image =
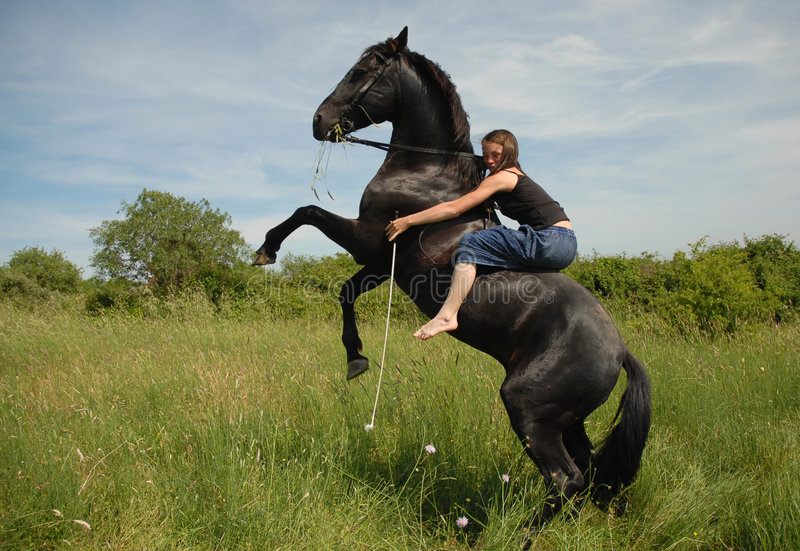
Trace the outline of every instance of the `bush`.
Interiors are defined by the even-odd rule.
[[[744,252],[749,269],[754,276],[756,285],[766,294],[771,303],[777,303],[777,307],[774,313],[775,320],[796,319],[800,305],[800,253],[793,242],[785,242],[785,236],[779,235],[770,235],[755,239],[745,238]]]
[[[81,290],[82,280],[80,270],[72,262],[68,261],[60,251],[54,250],[49,253],[38,247],[27,247],[13,253],[11,258],[7,264],[9,270],[22,275],[34,284],[43,289],[68,294],[76,293]]]
[[[653,255],[644,252],[640,258],[629,258],[623,254],[618,256],[599,256],[595,254],[588,259],[577,258],[564,272],[591,291],[599,298],[608,301],[617,301],[622,300],[631,304],[647,307],[663,294],[666,275],[663,264]]]
[[[709,245],[704,238],[691,245],[689,253],[677,252],[670,261],[644,252],[638,257],[593,255],[589,258],[579,258],[564,272],[590,290],[610,309],[629,318],[643,319],[656,324],[654,317],[681,332],[700,330],[708,333],[733,332],[748,324],[796,319],[800,302],[800,252],[781,236],[769,236],[747,241],[743,248],[738,242]],[[348,254],[320,257],[286,255],[281,269],[268,272],[261,281],[266,311],[275,317],[341,318],[337,296],[342,284],[360,268]],[[380,319],[385,316],[388,298],[388,285],[384,285],[363,295],[355,304],[358,318]],[[395,289],[391,318],[418,321],[424,319],[413,303],[400,289]]]
[[[11,269],[3,266],[0,270],[0,298],[18,300],[23,299],[44,300],[50,297],[51,293],[21,271]]]
[[[85,310],[91,314],[99,314],[107,310],[112,310],[138,316],[145,314],[145,302],[152,298],[152,294],[146,286],[118,278],[107,280],[94,278],[87,283],[89,288],[85,297]]]
[[[638,259],[621,256],[594,256],[587,259],[578,258],[565,272],[594,293],[603,303],[617,311],[631,310],[636,313],[653,313],[681,331],[696,329],[708,332],[731,332],[748,323],[797,319],[800,302],[800,254],[792,242],[785,242],[784,236],[774,235],[753,239],[745,238],[744,248],[737,242],[710,245],[703,239],[691,245],[689,254],[679,251],[668,261],[644,252]]]
[[[689,252],[678,251],[669,261],[646,252],[635,258],[624,255],[580,257],[564,272],[594,293],[615,316],[630,324],[661,331],[665,324],[682,332],[701,330],[708,333],[736,331],[749,324],[800,319],[800,251],[782,235],[771,235],[743,241],[710,245],[703,239],[691,245]],[[77,296],[91,315],[110,310],[136,316],[171,316],[178,312],[213,312],[229,318],[252,318],[329,320],[339,324],[342,312],[338,298],[342,285],[360,269],[350,255],[343,253],[321,257],[286,254],[278,267],[253,268],[239,258],[229,264],[212,264],[195,274],[191,281],[178,287],[158,287],[153,281],[116,277],[80,282],[79,270],[56,251],[49,253],[35,247],[17,252],[7,266],[0,267],[0,297],[38,307],[41,301],[64,296],[83,286],[86,293]],[[389,286],[384,284],[360,296],[355,305],[358,320],[383,321],[387,311]],[[392,320],[416,323],[425,319],[407,295],[395,286],[391,314]]]
[[[676,253],[672,261],[665,283],[666,292],[656,304],[663,317],[680,327],[698,327],[702,330],[732,332],[746,323],[768,320],[778,305],[768,299],[755,283],[755,279],[745,262],[745,252],[735,244],[722,244],[710,247],[702,240],[692,245],[691,258],[682,252]]]

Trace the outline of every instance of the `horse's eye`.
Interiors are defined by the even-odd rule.
[[[355,68],[352,73],[351,78],[352,81],[356,81],[360,80],[366,76],[367,72],[366,70],[359,68]]]

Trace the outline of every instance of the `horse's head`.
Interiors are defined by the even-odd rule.
[[[334,90],[322,103],[315,113],[313,123],[313,132],[315,139],[335,141],[336,137],[345,135],[374,123],[384,122],[390,115],[394,101],[391,101],[395,92],[394,83],[397,79],[392,77],[398,70],[397,58],[407,47],[407,26],[398,36],[367,49]]]

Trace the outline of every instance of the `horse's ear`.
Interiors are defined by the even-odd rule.
[[[389,41],[389,43],[392,47],[395,54],[396,54],[406,49],[407,45],[408,32],[408,28],[406,25],[397,37]]]

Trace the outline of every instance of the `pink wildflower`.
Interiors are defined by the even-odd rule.
[[[432,454],[436,453],[437,450],[436,449],[432,444],[427,444],[424,449],[427,453]]]
[[[469,521],[467,517],[463,516],[459,517],[456,521],[456,526],[463,529],[467,526]]]
[[[502,474],[500,478],[505,483],[509,483],[510,481],[510,476],[507,474]]]

